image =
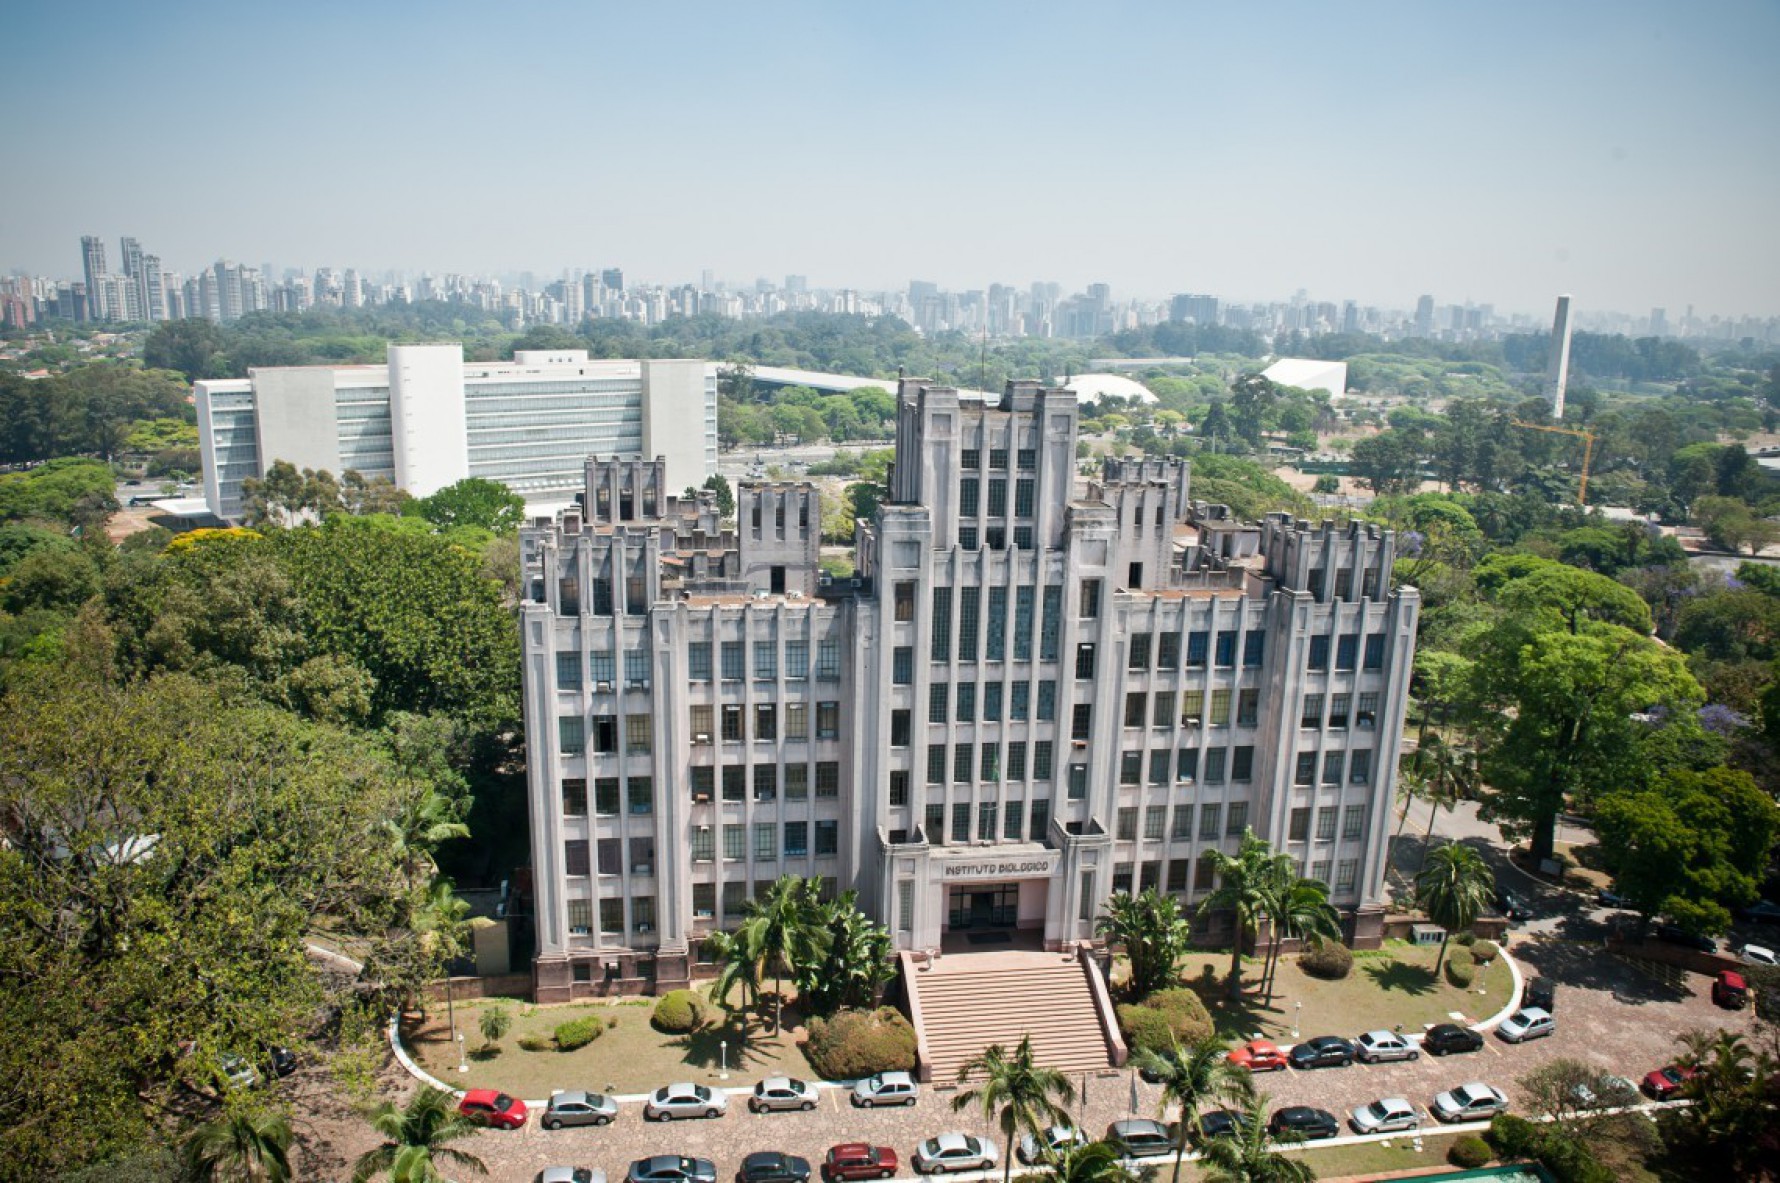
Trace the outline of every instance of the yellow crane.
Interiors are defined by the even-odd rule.
[[[1596,436],[1592,433],[1584,430],[1572,429],[1552,425],[1513,420],[1515,426],[1552,433],[1567,435],[1583,439],[1585,443],[1585,447],[1578,494],[1579,505],[1586,507],[1586,497],[1588,480],[1592,458],[1592,449]]]

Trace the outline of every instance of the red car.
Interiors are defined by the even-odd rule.
[[[495,1090],[485,1089],[473,1089],[466,1092],[458,1106],[459,1113],[477,1124],[503,1129],[518,1129],[526,1124],[528,1113],[524,1101]]]
[[[1232,1064],[1255,1072],[1286,1069],[1289,1058],[1277,1045],[1267,1040],[1255,1039],[1229,1053],[1228,1060]]]
[[[899,1160],[894,1150],[887,1147],[873,1147],[864,1143],[851,1143],[833,1146],[828,1152],[821,1169],[822,1177],[832,1183],[839,1181],[884,1179],[894,1176],[899,1168]]]
[[[1749,992],[1745,978],[1739,972],[1726,970],[1719,973],[1711,988],[1712,1001],[1718,1006],[1728,1009],[1740,1009],[1747,1005]]]
[[[1642,1083],[1643,1090],[1653,1098],[1660,1101],[1670,1099],[1689,1081],[1700,1074],[1700,1069],[1696,1067],[1677,1065],[1670,1065],[1648,1073]]]

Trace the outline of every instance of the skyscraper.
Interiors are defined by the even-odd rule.
[[[1563,418],[1571,340],[1570,317],[1571,295],[1560,295],[1557,299],[1552,334],[1552,344],[1545,393],[1552,406],[1552,418],[1559,421]]]
[[[101,281],[108,273],[104,244],[100,236],[83,236],[81,241],[88,305],[88,318],[94,320],[110,319],[111,313],[105,302],[105,286]]]
[[[1434,314],[1434,298],[1430,295],[1424,294],[1418,300],[1415,316],[1414,329],[1415,335],[1419,337],[1428,337],[1432,335]]]

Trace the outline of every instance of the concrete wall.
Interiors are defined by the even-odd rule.
[[[325,469],[337,476],[341,469],[335,402],[334,371],[325,367],[261,369],[252,373],[257,402],[256,425],[261,474],[267,472],[274,461],[286,460],[300,469]]]
[[[392,436],[396,484],[416,497],[426,496],[469,476],[462,347],[455,345],[390,345],[388,352]]]
[[[711,471],[707,462],[706,403],[706,363],[698,360],[646,360],[642,363],[643,385],[643,455],[665,459],[668,487],[676,492],[703,483]]]

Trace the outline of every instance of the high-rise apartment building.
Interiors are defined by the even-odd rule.
[[[1551,414],[1554,421],[1562,421],[1564,412],[1571,344],[1570,307],[1572,298],[1568,295],[1560,295],[1556,301],[1545,390],[1546,399],[1551,403]]]
[[[81,240],[88,309],[87,318],[95,321],[112,319],[114,314],[108,305],[105,293],[106,287],[103,281],[108,274],[104,241],[98,236],[83,236]]]
[[[703,938],[740,920],[744,904],[783,873],[818,878],[829,892],[853,889],[904,950],[936,950],[949,933],[1023,929],[1054,949],[1092,938],[1094,921],[1112,892],[1154,888],[1192,903],[1214,888],[1210,850],[1232,852],[1249,828],[1325,883],[1359,944],[1377,943],[1390,816],[1420,597],[1392,584],[1394,535],[1369,524],[1237,523],[1223,507],[1189,503],[1189,470],[1175,460],[1108,461],[1098,480],[1076,480],[1077,399],[1070,392],[1014,382],[1002,396],[976,398],[919,381],[899,387],[895,461],[880,514],[859,527],[857,577],[831,582],[815,566],[821,501],[809,484],[741,485],[734,529],[719,525],[709,500],[680,502],[658,463],[588,461],[580,504],[522,533],[524,684],[537,945],[534,974],[539,1001],[675,986],[696,975]]]

